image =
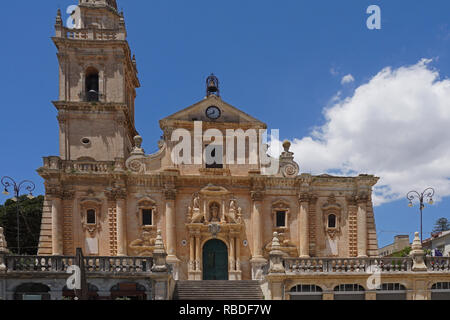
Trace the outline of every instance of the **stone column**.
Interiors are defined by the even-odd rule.
[[[309,197],[307,193],[302,193],[299,198],[299,206],[298,221],[299,243],[299,253],[301,258],[309,258],[309,223],[308,219],[309,201]]]
[[[231,237],[230,241],[230,245],[229,262],[229,271],[235,271],[235,237]]]
[[[126,227],[126,210],[125,201],[123,197],[118,197],[116,201],[116,207],[117,229],[117,256],[127,256],[127,250]]]
[[[62,201],[59,197],[52,198],[52,254],[56,256],[63,255],[63,238],[62,205]]]
[[[367,236],[368,238],[367,229],[367,217],[366,204],[366,200],[364,197],[358,200],[357,217],[357,239],[358,257],[367,257]]]
[[[176,191],[172,189],[166,189],[165,192],[166,205],[165,206],[166,230],[167,246],[168,260],[172,260],[176,259],[176,218],[175,203]]]
[[[236,271],[241,271],[240,260],[240,252],[241,240],[238,236],[236,239]]]
[[[194,281],[195,280],[201,280],[201,275],[202,277],[201,270],[202,272],[201,263],[201,259],[200,254],[201,256],[200,238],[200,234],[196,235],[195,236],[195,270],[196,272]]]
[[[252,219],[253,229],[253,258],[263,258],[263,254],[262,250],[263,244],[263,226],[261,214],[261,211],[263,195],[261,191],[256,191],[251,193],[252,198],[253,202]]]
[[[195,239],[192,235],[190,238],[189,244],[190,242],[190,256],[188,270],[190,271],[194,271],[195,269]]]

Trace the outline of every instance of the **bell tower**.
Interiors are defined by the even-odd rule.
[[[60,10],[58,10],[55,26],[55,35],[52,39],[58,51],[57,55],[59,63],[59,99],[53,102],[58,111],[60,146],[60,156],[62,160],[75,160],[87,158],[97,161],[112,161],[118,158],[127,158],[133,147],[133,139],[137,134],[134,117],[136,90],[140,85],[137,75],[136,61],[129,47],[123,13],[118,13],[116,0],[79,0],[79,4],[71,17],[74,21],[74,27],[64,26]]]

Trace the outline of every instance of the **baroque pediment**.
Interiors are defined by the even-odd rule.
[[[184,122],[190,122],[199,121],[225,124],[235,124],[244,125],[254,128],[267,128],[266,124],[251,116],[239,109],[227,103],[220,98],[214,95],[212,95],[199,102],[173,114],[159,121],[162,129],[169,127],[177,127],[176,123],[181,124]],[[220,110],[220,116],[216,119],[209,118],[206,114],[207,109],[213,106],[216,107]]]

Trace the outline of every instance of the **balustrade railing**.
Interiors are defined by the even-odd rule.
[[[72,29],[64,28],[65,32],[65,36],[67,39],[78,40],[99,40],[103,41],[108,40],[124,40],[124,33],[116,30],[102,29]]]
[[[4,261],[6,268],[6,272],[23,272],[28,273],[33,272],[66,273],[69,266],[76,265],[76,258],[73,256],[27,256],[5,255],[0,260]],[[137,273],[150,273],[153,265],[153,258],[149,257],[84,257],[85,269],[87,273]]]
[[[62,160],[57,157],[48,157],[44,159],[44,168],[56,170],[62,170],[69,173],[105,173],[113,171],[116,163],[113,161],[92,161],[88,160],[66,161]]]
[[[445,272],[443,271],[449,272],[450,270],[450,257],[427,257],[425,258],[425,262],[428,271],[437,272]]]
[[[404,258],[284,258],[284,266],[287,273],[364,273],[377,271],[384,272],[399,272],[410,271],[412,266],[412,260],[409,256]]]

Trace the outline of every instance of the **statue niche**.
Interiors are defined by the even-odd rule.
[[[191,204],[188,208],[187,221],[192,224],[207,224],[211,223],[230,224],[242,224],[242,209],[237,205],[237,201],[232,194],[222,187],[217,187],[210,185],[194,195]]]

